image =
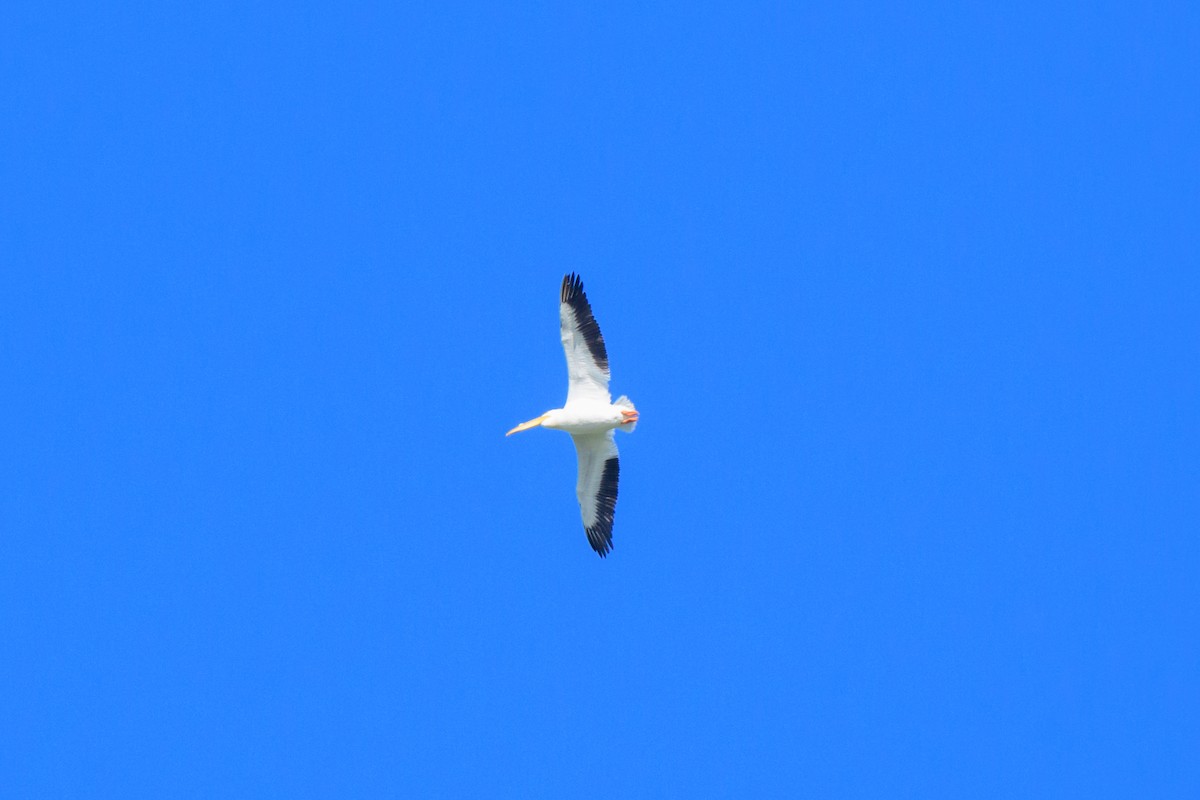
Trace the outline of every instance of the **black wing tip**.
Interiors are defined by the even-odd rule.
[[[566,303],[571,303],[578,297],[582,297],[586,302],[586,296],[584,292],[582,278],[576,273],[572,272],[564,276],[561,288],[560,301]]]
[[[586,295],[581,278],[577,273],[568,273],[563,280],[560,301],[570,307],[574,313],[579,330],[593,358],[602,371],[608,372],[609,366],[604,339],[596,322]]]
[[[619,472],[619,458],[611,457],[605,462],[601,480],[597,511],[599,518],[596,525],[585,529],[589,543],[602,559],[613,549],[612,535],[613,521],[618,492]]]
[[[607,531],[600,530],[597,526],[590,529],[586,529],[589,543],[594,551],[602,558],[605,558],[611,551],[613,547],[612,540],[611,531]]]
[[[593,550],[602,558],[606,557],[613,549],[611,524],[607,525],[601,524],[585,529],[589,543]]]

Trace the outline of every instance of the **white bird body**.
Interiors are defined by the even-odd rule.
[[[567,404],[562,408],[547,411],[541,427],[567,431],[568,433],[585,435],[598,433],[619,428],[626,420],[621,413],[621,409],[613,404],[588,401],[581,401]]]
[[[613,436],[613,430],[634,431],[639,415],[630,399],[622,395],[613,403],[608,388],[610,375],[605,345],[578,276],[572,274],[564,277],[560,294],[561,337],[567,362],[569,382],[567,401],[562,408],[551,410],[510,430],[507,435],[539,426],[569,432],[576,447],[579,463],[577,490],[585,531],[592,547],[602,558],[611,550],[613,515],[616,503],[619,469],[618,452]]]

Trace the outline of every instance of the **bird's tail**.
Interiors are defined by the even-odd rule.
[[[623,395],[613,402],[613,405],[621,409],[632,411],[636,411],[634,404],[627,396]],[[628,433],[632,433],[636,427],[637,421],[620,425],[618,429]]]

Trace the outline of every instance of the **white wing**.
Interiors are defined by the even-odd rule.
[[[579,469],[577,491],[583,523],[589,543],[602,558],[612,549],[612,528],[618,488],[619,466],[618,451],[613,438],[613,430],[602,433],[583,435],[571,434],[577,450]]]
[[[589,304],[580,277],[572,273],[564,277],[560,297],[561,336],[567,363],[569,383],[566,405],[581,401],[611,403],[611,396],[608,389],[610,374],[604,341]]]

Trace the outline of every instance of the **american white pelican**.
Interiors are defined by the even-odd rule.
[[[571,434],[578,456],[577,492],[584,528],[590,545],[602,558],[611,550],[613,519],[618,489],[619,461],[613,430],[633,432],[639,415],[629,397],[621,396],[613,403],[608,388],[610,373],[604,341],[584,291],[581,278],[573,273],[563,277],[560,296],[561,337],[566,357],[569,380],[567,400],[563,408],[551,410],[510,430],[506,436],[539,426],[566,431]]]

